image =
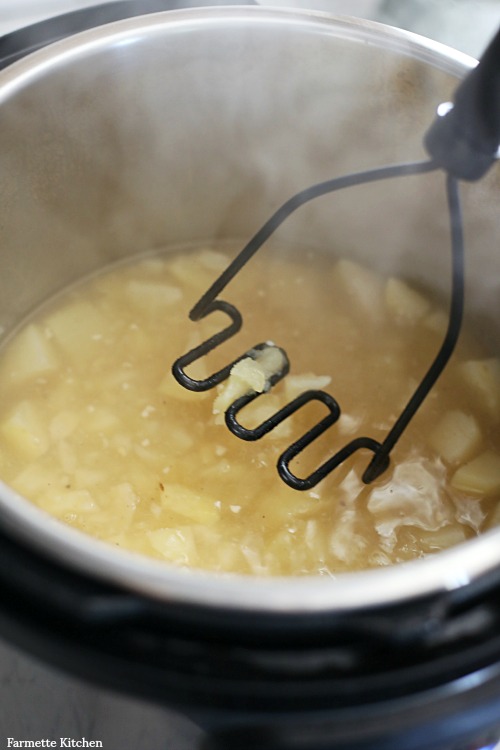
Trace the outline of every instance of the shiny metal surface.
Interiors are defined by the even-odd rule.
[[[414,35],[361,20],[349,21],[312,13],[258,9],[176,12],[123,22],[75,36],[12,66],[0,75],[0,137],[5,145],[2,238],[5,266],[1,291],[0,323],[7,333],[31,307],[78,277],[142,250],[200,239],[242,236],[296,185],[301,187],[322,177],[420,155],[422,130],[457,78],[475,63],[471,58]],[[217,576],[186,571],[120,552],[61,525],[3,486],[0,496],[1,523],[9,532],[66,565],[163,600],[270,613],[336,612],[401,602],[462,588],[500,567],[499,530],[438,556],[393,568],[328,578],[272,580]],[[391,215],[391,233],[384,232],[384,263],[422,279],[446,276],[447,260],[431,250],[446,241],[435,188],[420,182],[403,195],[382,191],[380,196]],[[475,262],[469,276],[472,315],[481,315],[489,303],[490,337],[495,336],[497,260],[489,253],[496,221],[491,180],[470,193],[468,225]],[[373,225],[383,232],[379,204],[369,205],[356,234],[361,258],[373,251]],[[348,241],[359,209],[347,199],[342,204],[342,220],[336,227],[336,242]],[[209,123],[214,100],[221,120],[200,135],[191,102],[200,102]],[[320,214],[315,214],[317,245],[330,241],[331,227]],[[286,159],[287,152],[301,148],[305,157],[299,164]],[[148,162],[147,144],[165,158]],[[293,228],[297,238],[310,235],[301,223]],[[195,213],[183,210],[186,195],[197,208]],[[194,183],[189,176],[193,169],[204,178]],[[60,143],[66,143],[63,160],[57,159]],[[404,216],[411,204],[411,217],[397,222],[393,217]],[[174,111],[177,116],[166,124],[165,113]],[[266,167],[274,161],[276,167],[269,178]],[[420,225],[418,239],[408,228]],[[283,132],[291,137],[284,147]]]

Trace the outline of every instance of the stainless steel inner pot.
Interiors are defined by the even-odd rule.
[[[109,263],[153,249],[186,243],[248,238],[284,200],[309,184],[356,170],[425,157],[421,139],[439,103],[450,98],[457,82],[475,62],[443,46],[382,25],[312,13],[251,8],[227,8],[168,12],[116,23],[73,36],[23,59],[0,73],[1,232],[0,322],[3,336],[49,295]],[[67,567],[164,601],[273,614],[329,614],[394,604],[461,589],[500,571],[500,529],[434,557],[387,569],[323,578],[265,580],[191,572],[115,550],[51,519],[6,486],[0,486],[0,525],[11,535]],[[449,284],[449,241],[443,175],[432,175],[369,186],[319,200],[300,210],[281,230],[281,238],[346,253],[367,263],[423,282],[446,295]],[[463,189],[467,263],[467,314],[493,351],[500,311],[498,233],[498,174],[495,169],[485,181]],[[311,312],[311,322],[328,327],[319,310]]]

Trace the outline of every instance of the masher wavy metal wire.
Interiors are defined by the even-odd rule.
[[[286,484],[297,490],[311,489],[359,449],[371,451],[373,455],[362,476],[364,483],[371,483],[388,468],[392,450],[440,376],[455,348],[461,329],[464,306],[464,237],[459,192],[459,180],[475,181],[484,176],[497,158],[500,139],[500,30],[476,66],[456,89],[453,103],[441,104],[436,118],[425,135],[424,143],[430,158],[423,161],[388,166],[339,177],[313,185],[291,197],[273,214],[196,303],[189,314],[191,320],[198,321],[216,311],[224,312],[231,321],[227,327],[177,359],[172,366],[173,375],[182,386],[193,391],[207,391],[228,378],[234,365],[246,357],[258,357],[260,352],[272,344],[260,343],[229,364],[205,379],[197,380],[186,374],[186,368],[236,334],[242,326],[242,316],[234,304],[218,299],[219,295],[252,257],[291,214],[308,202],[326,194],[358,185],[442,170],[444,174],[450,225],[451,265],[451,285],[447,330],[440,348],[424,376],[383,441],[368,437],[357,437],[344,446],[306,477],[298,477],[290,467],[295,458],[339,419],[342,410],[335,398],[323,390],[307,390],[255,428],[246,428],[237,419],[239,412],[262,394],[252,391],[235,400],[225,412],[226,425],[235,436],[248,441],[258,440],[308,403],[318,401],[326,407],[327,415],[299,438],[282,453],[277,462],[278,473]],[[284,366],[269,379],[267,391],[288,374],[290,364],[283,349]]]

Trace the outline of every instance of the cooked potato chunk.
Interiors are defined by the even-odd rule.
[[[407,284],[401,280],[396,278],[389,278],[385,287],[385,299],[388,310],[397,320],[403,323],[414,324],[421,320],[430,309],[430,303],[428,299],[413,289]]]
[[[496,421],[500,418],[500,359],[495,357],[481,360],[472,360],[462,363],[458,368],[464,381],[470,389],[475,398],[478,405],[492,418]]]
[[[449,463],[454,464],[464,462],[477,452],[481,445],[482,435],[478,422],[473,416],[458,410],[451,410],[444,415],[431,433],[429,439],[430,444],[443,459]]]
[[[449,315],[444,310],[439,309],[435,310],[431,310],[423,319],[423,325],[432,332],[444,337],[448,328],[449,320]]]
[[[1,423],[0,427],[2,435],[27,458],[35,458],[45,453],[49,446],[49,442],[47,430],[41,417],[33,403],[26,400],[24,400],[17,404],[6,420]]]
[[[464,527],[457,524],[450,524],[436,531],[432,531],[418,530],[418,540],[424,549],[432,551],[437,551],[449,548],[464,542],[467,538]]]
[[[57,369],[59,361],[51,343],[40,327],[34,324],[30,324],[17,335],[11,346],[2,366],[10,380],[17,382],[46,375],[53,372]]]
[[[58,413],[50,420],[49,429],[50,437],[56,442],[68,437],[75,431],[80,419],[80,415],[74,410],[65,409]]]
[[[326,388],[330,385],[332,379],[331,376],[318,376],[312,373],[306,373],[299,375],[288,375],[284,382],[286,396],[286,400],[290,401],[294,399],[302,393],[309,390],[322,390]]]
[[[97,342],[103,339],[111,325],[93,304],[83,301],[78,301],[68,306],[58,310],[49,316],[46,322],[46,328],[53,337],[54,342],[66,352],[74,360],[79,358],[83,355],[91,356]]]
[[[128,284],[127,289],[128,295],[132,302],[137,305],[146,310],[150,309],[153,312],[158,313],[161,308],[177,304],[183,299],[183,291],[177,286],[153,280],[131,280]]]
[[[351,260],[341,259],[337,263],[334,269],[334,280],[338,280],[339,288],[343,290],[354,303],[354,310],[359,313],[377,317],[381,314],[383,303],[383,280],[379,275],[367,268]]]
[[[162,528],[147,532],[147,537],[153,548],[165,559],[180,564],[194,566],[197,561],[192,529],[189,526],[176,528]]]
[[[179,283],[191,290],[195,290],[196,293],[205,291],[217,277],[218,273],[214,269],[210,267],[210,261],[205,257],[194,259],[188,255],[181,255],[173,258],[169,264],[169,269],[171,273]]]
[[[35,460],[23,466],[22,470],[12,479],[11,484],[15,490],[29,498],[35,497],[39,499],[45,497],[46,489],[51,489],[58,484],[58,479],[55,475],[54,467],[50,465],[46,466]],[[44,505],[45,510],[50,512],[50,508]]]
[[[451,483],[453,487],[461,491],[478,495],[490,496],[500,491],[500,455],[496,454],[491,451],[486,451],[461,467],[456,471],[452,478]]]
[[[161,504],[164,511],[168,514],[172,513],[187,518],[192,521],[210,526],[217,523],[220,517],[220,510],[215,499],[190,489],[187,487],[176,483],[169,484],[167,483],[161,491]]]

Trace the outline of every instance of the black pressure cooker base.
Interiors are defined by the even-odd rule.
[[[233,613],[165,605],[99,582],[63,567],[0,533],[0,633],[15,645],[61,669],[100,686],[172,707],[216,733],[206,747],[256,748],[278,750],[430,750],[466,750],[478,747],[477,737],[500,737],[500,598],[498,588],[452,613],[428,639],[424,619],[420,618],[422,627],[416,629],[417,611],[376,612],[346,621],[333,617],[314,622],[277,617],[239,617]],[[459,634],[460,638],[445,637],[446,630]]]

